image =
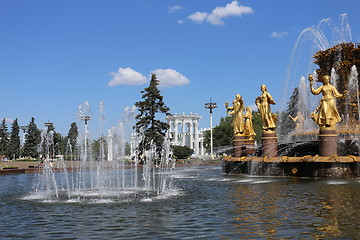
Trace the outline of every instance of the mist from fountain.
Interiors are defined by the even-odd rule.
[[[348,93],[346,97],[346,101],[350,103],[353,106],[357,106],[357,111],[353,112],[348,110],[347,115],[348,116],[350,115],[348,114],[354,114],[351,119],[354,119],[358,121],[356,122],[351,122],[350,118],[348,117],[347,118],[343,125],[349,129],[347,129],[349,132],[346,140],[346,136],[343,136],[344,140],[347,141],[345,140],[351,141],[349,145],[354,145],[357,150],[357,155],[359,155],[360,151],[360,138],[358,133],[357,135],[355,130],[360,128],[359,120],[360,118],[360,100],[359,93],[358,73],[356,67],[357,66],[352,66],[349,78],[348,88],[347,88],[349,92]]]
[[[314,88],[319,87],[317,80],[317,72],[315,71],[317,67],[312,61],[314,54],[319,51],[328,49],[337,44],[351,42],[352,36],[347,14],[345,13],[340,15],[339,20],[337,25],[331,18],[324,19],[316,26],[309,27],[303,30],[297,39],[293,49],[291,58],[284,84],[285,88],[279,106],[279,112],[284,111],[291,94],[296,86],[299,91],[299,100],[295,108],[304,115],[304,120],[301,131],[297,130],[286,129],[279,133],[281,142],[285,143],[289,142],[310,141],[317,141],[317,127],[311,118],[311,112],[315,110],[320,101],[320,95],[315,96],[310,93],[310,86],[304,74],[311,73],[315,80]],[[349,79],[349,84],[343,88],[350,90],[348,96],[357,96],[357,100],[360,96],[354,92],[359,92],[358,79],[356,67],[354,65],[351,70],[351,75]],[[349,120],[350,110],[346,109],[344,114],[341,116],[343,120],[338,126],[350,126]],[[339,79],[339,73],[332,67],[330,83],[337,88],[337,79]],[[302,138],[297,135],[297,132],[302,132]],[[338,55],[338,61],[341,61],[341,54]]]
[[[315,71],[315,66],[312,62],[312,56],[318,51],[327,49],[337,44],[344,43],[352,41],[351,30],[348,20],[348,15],[344,13],[339,16],[339,22],[337,26],[331,18],[324,19],[316,26],[311,26],[303,30],[298,37],[294,45],[291,56],[289,65],[284,83],[285,84],[284,89],[285,93],[282,100],[282,104],[281,108],[285,108],[286,102],[289,98],[294,88],[298,86],[298,81],[304,73],[309,73]]]
[[[120,121],[118,125],[111,128],[106,136],[101,135],[99,156],[94,156],[91,150],[92,142],[89,137],[90,133],[88,123],[89,119],[84,121],[83,132],[79,135],[77,148],[80,152],[73,152],[70,142],[67,145],[67,159],[75,160],[78,155],[79,161],[71,161],[70,169],[63,158],[56,161],[50,160],[50,153],[52,145],[52,131],[43,130],[42,141],[49,153],[44,161],[43,171],[37,174],[39,179],[35,186],[35,190],[30,198],[46,201],[89,202],[107,202],[130,201],[137,199],[151,202],[153,198],[160,198],[174,194],[178,194],[178,190],[172,185],[172,173],[175,168],[175,162],[172,156],[169,140],[165,140],[161,160],[154,161],[156,149],[153,147],[149,151],[145,151],[145,164],[139,167],[137,155],[132,159],[125,155],[126,141],[127,134],[125,127],[128,123]],[[91,116],[90,107],[89,103],[85,101],[84,105],[80,105],[78,114],[80,120],[84,120],[84,116]],[[126,108],[124,114],[123,120],[133,121],[134,112],[135,108]],[[104,125],[104,103],[100,103],[100,125]]]

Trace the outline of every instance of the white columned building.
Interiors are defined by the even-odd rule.
[[[176,146],[187,146],[194,150],[194,156],[205,155],[205,150],[203,144],[204,140],[203,137],[203,133],[210,129],[200,129],[199,131],[198,125],[199,127],[198,120],[202,117],[197,114],[192,113],[188,114],[182,113],[181,115],[177,114],[169,115],[165,117],[170,127],[169,128],[167,137],[171,140],[171,145]],[[131,156],[135,156],[135,151],[139,141],[137,134],[133,133],[131,136]]]
[[[202,117],[197,114],[192,113],[188,114],[182,113],[184,114],[178,115],[179,114],[170,115],[165,118],[169,124],[170,128],[168,132],[168,137],[171,139],[172,145],[184,146],[188,146],[190,148],[194,150],[194,155],[203,155],[204,153],[203,143],[202,132],[199,132],[198,125],[198,120]],[[198,136],[201,135],[201,137]]]

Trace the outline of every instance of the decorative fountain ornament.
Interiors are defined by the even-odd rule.
[[[223,166],[226,173],[241,173],[255,175],[339,178],[360,177],[359,137],[360,133],[360,113],[359,109],[360,103],[359,77],[356,70],[360,68],[360,45],[348,41],[352,37],[346,14],[341,14],[338,27],[331,19],[324,19],[316,26],[306,28],[300,35],[295,45],[289,68],[291,70],[293,66],[300,66],[298,53],[303,44],[309,39],[312,44],[310,49],[314,59],[314,63],[319,66],[309,77],[309,82],[302,76],[298,85],[291,84],[290,79],[294,79],[295,73],[289,71],[284,86],[289,87],[297,87],[293,93],[297,93],[298,100],[294,107],[296,116],[291,115],[280,118],[277,124],[280,131],[279,157],[267,151],[268,148],[265,141],[268,137],[263,135],[262,150],[261,158],[258,154],[239,157],[235,155],[225,158]],[[256,100],[262,120],[265,135],[267,130],[275,130],[275,122],[271,116],[263,113],[265,112],[258,103],[260,99]],[[331,28],[333,40],[328,40],[323,30],[327,27]],[[293,122],[294,129],[280,128],[287,121]],[[315,80],[322,82],[322,86],[314,88]],[[309,92],[315,96],[322,93],[322,98],[313,98]],[[285,100],[280,105],[286,106]]]

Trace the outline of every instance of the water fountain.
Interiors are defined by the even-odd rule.
[[[143,166],[138,165],[138,159],[128,159],[125,155],[125,140],[127,136],[125,125],[125,120],[129,120],[129,116],[124,117],[124,120],[119,122],[117,126],[110,129],[106,138],[103,134],[100,138],[100,154],[95,158],[92,153],[90,148],[91,142],[89,137],[90,133],[88,124],[91,119],[90,104],[86,102],[79,106],[79,119],[84,123],[82,132],[78,138],[78,144],[77,148],[79,152],[73,152],[71,148],[71,144],[68,144],[67,153],[70,157],[70,159],[75,160],[79,156],[78,161],[70,161],[71,167],[63,158],[56,162],[49,161],[49,156],[44,161],[43,171],[38,174],[38,180],[35,187],[35,191],[31,193],[30,199],[38,199],[44,201],[87,202],[109,202],[128,201],[137,199],[141,201],[150,201],[154,198],[161,198],[165,196],[170,196],[177,193],[176,189],[172,185],[172,172],[175,166],[170,149],[170,142],[165,139],[164,144],[162,158],[155,162],[154,159],[156,149],[153,148],[146,152],[146,160]],[[52,137],[51,132],[44,131],[43,138],[46,149],[50,149],[51,139]],[[105,120],[104,113],[104,104],[100,102],[100,122],[102,127]],[[131,115],[130,111],[123,114]]]
[[[224,172],[229,173],[241,173],[253,175],[264,175],[310,177],[339,178],[360,177],[359,138],[360,130],[359,92],[359,77],[357,71],[360,67],[360,49],[359,45],[351,42],[351,33],[346,14],[341,14],[338,27],[331,19],[324,19],[316,26],[306,28],[300,35],[294,47],[288,74],[284,85],[293,89],[295,85],[298,91],[297,102],[293,107],[297,112],[297,116],[286,116],[278,121],[278,126],[288,121],[296,122],[293,129],[280,129],[278,158],[276,154],[269,153],[268,141],[269,135],[262,138],[262,148],[255,155],[238,157],[236,156],[226,157],[223,162]],[[292,66],[299,65],[299,50],[308,39],[313,44],[309,49],[315,63],[319,68],[314,70],[312,65],[301,71],[313,74],[307,82],[302,75],[299,84],[294,84],[293,80],[296,76],[296,71],[292,72]],[[330,94],[320,100],[317,96],[312,96],[310,92],[316,95],[325,89],[325,85],[332,89]],[[332,108],[332,103],[327,103],[334,95],[337,99],[337,108]],[[330,29],[333,40],[329,41],[326,36],[324,27]],[[315,80],[324,83],[322,87],[316,86]],[[328,114],[329,122],[324,120],[324,113]],[[284,91],[287,98],[288,91]],[[320,103],[320,106],[313,105]],[[271,137],[276,138],[276,134]]]

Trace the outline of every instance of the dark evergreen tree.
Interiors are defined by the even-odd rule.
[[[17,119],[15,119],[12,124],[12,128],[10,136],[10,140],[8,148],[8,155],[10,159],[15,159],[19,157],[20,155],[20,138],[19,134],[20,130]]]
[[[4,118],[0,126],[0,155],[3,156],[7,156],[8,150],[9,138],[9,134],[5,118]]]
[[[131,147],[130,143],[126,142],[125,145],[125,155],[130,156],[131,154]]]
[[[255,141],[258,143],[256,144],[261,144],[261,139],[263,130],[262,129],[262,121],[260,113],[258,111],[254,111],[252,112],[253,116],[253,127],[256,134],[255,139]]]
[[[163,101],[163,97],[160,93],[160,90],[158,89],[159,81],[154,73],[152,75],[149,87],[145,88],[141,93],[143,93],[142,97],[143,101],[139,101],[135,103],[135,105],[140,113],[134,118],[137,120],[136,124],[134,128],[138,134],[144,134],[139,145],[139,155],[142,155],[143,152],[150,149],[152,143],[156,146],[157,157],[160,157],[162,146],[165,136],[166,132],[169,128],[169,125],[165,122],[158,120],[159,114],[167,114],[170,109],[165,105]]]
[[[46,138],[48,139],[44,139],[42,148],[43,150],[43,154],[45,157],[48,153],[50,158],[55,158],[57,154],[62,154],[61,148],[61,144],[63,140],[63,139],[61,134],[56,132],[53,123],[46,123],[47,128],[47,132]]]
[[[38,147],[41,141],[41,134],[40,130],[36,126],[34,117],[32,117],[32,118],[29,124],[28,123],[25,139],[24,150],[23,154],[26,158],[27,157],[37,158],[39,154],[38,149]]]
[[[290,132],[294,130],[296,125],[296,122],[291,119],[291,117],[295,118],[298,114],[299,110],[298,106],[299,98],[299,93],[298,88],[295,88],[289,101],[287,104],[287,109],[283,112],[280,115],[280,123],[279,130],[280,136],[281,138],[285,136]]]
[[[71,154],[68,151],[67,146],[68,138],[66,135],[65,138],[64,136],[59,144],[59,150],[64,156],[64,160],[72,159],[70,157],[70,155],[68,158],[67,154]]]
[[[73,154],[77,153],[77,139],[79,134],[78,129],[76,122],[72,122],[74,123],[71,123],[70,129],[67,136],[68,142],[67,144],[70,144],[72,153]]]
[[[65,153],[62,150],[61,145],[63,141],[63,136],[59,133],[55,131],[53,133],[54,149],[54,154],[55,156],[57,155],[61,155]]]
[[[92,154],[95,158],[95,160],[102,161],[106,160],[107,158],[107,153],[106,149],[108,149],[107,143],[106,140],[106,136],[101,136],[96,140],[94,140],[91,144]]]

